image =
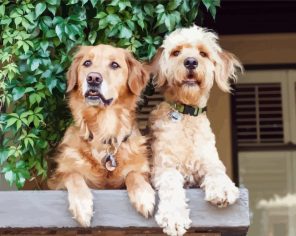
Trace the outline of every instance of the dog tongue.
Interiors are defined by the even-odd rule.
[[[89,93],[89,95],[94,96],[98,95],[98,92],[93,90],[90,90]]]

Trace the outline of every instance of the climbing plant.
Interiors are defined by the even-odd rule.
[[[45,179],[47,171],[47,163],[46,159],[49,151],[53,150],[61,139],[65,130],[71,122],[71,116],[66,105],[65,91],[66,87],[65,72],[70,64],[73,50],[78,45],[93,45],[101,43],[110,44],[130,49],[138,58],[145,60],[150,59],[162,42],[164,35],[177,27],[192,25],[195,20],[201,22],[203,14],[211,14],[214,18],[221,0],[177,0],[161,1],[99,0],[2,0],[0,4],[0,130],[0,171],[11,185],[15,183],[18,188],[23,187],[26,180],[35,180],[39,176]]]

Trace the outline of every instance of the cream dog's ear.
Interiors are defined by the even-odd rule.
[[[163,54],[164,47],[160,47],[150,62],[144,65],[145,68],[149,74],[153,76],[154,80],[153,80],[155,85],[159,88],[164,86],[166,82],[166,78],[162,75],[160,68],[160,60]]]
[[[128,77],[128,86],[132,93],[139,96],[146,85],[149,79],[149,76],[144,67],[140,62],[136,60],[130,52],[126,51],[126,60],[128,67],[129,72]]]
[[[215,72],[215,79],[218,86],[221,90],[225,92],[229,92],[231,91],[230,80],[236,81],[237,79],[237,73],[238,71],[243,72],[243,67],[241,63],[236,57],[235,55],[224,50],[223,51],[218,53],[219,55],[219,60],[216,61]]]

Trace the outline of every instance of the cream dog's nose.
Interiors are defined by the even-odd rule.
[[[197,59],[196,59],[192,57],[189,57],[184,60],[184,65],[187,69],[191,70],[195,69],[198,65],[198,63]]]

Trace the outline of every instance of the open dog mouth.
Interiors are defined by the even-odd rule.
[[[113,98],[107,99],[97,90],[95,89],[89,89],[85,94],[85,98],[86,98],[91,101],[95,102],[97,101],[101,101],[105,106],[106,104],[106,106],[111,104],[113,100]]]
[[[189,71],[186,77],[183,81],[183,84],[186,85],[190,86],[194,86],[198,85],[199,86],[201,85],[201,81],[197,80],[197,75],[193,72]]]

